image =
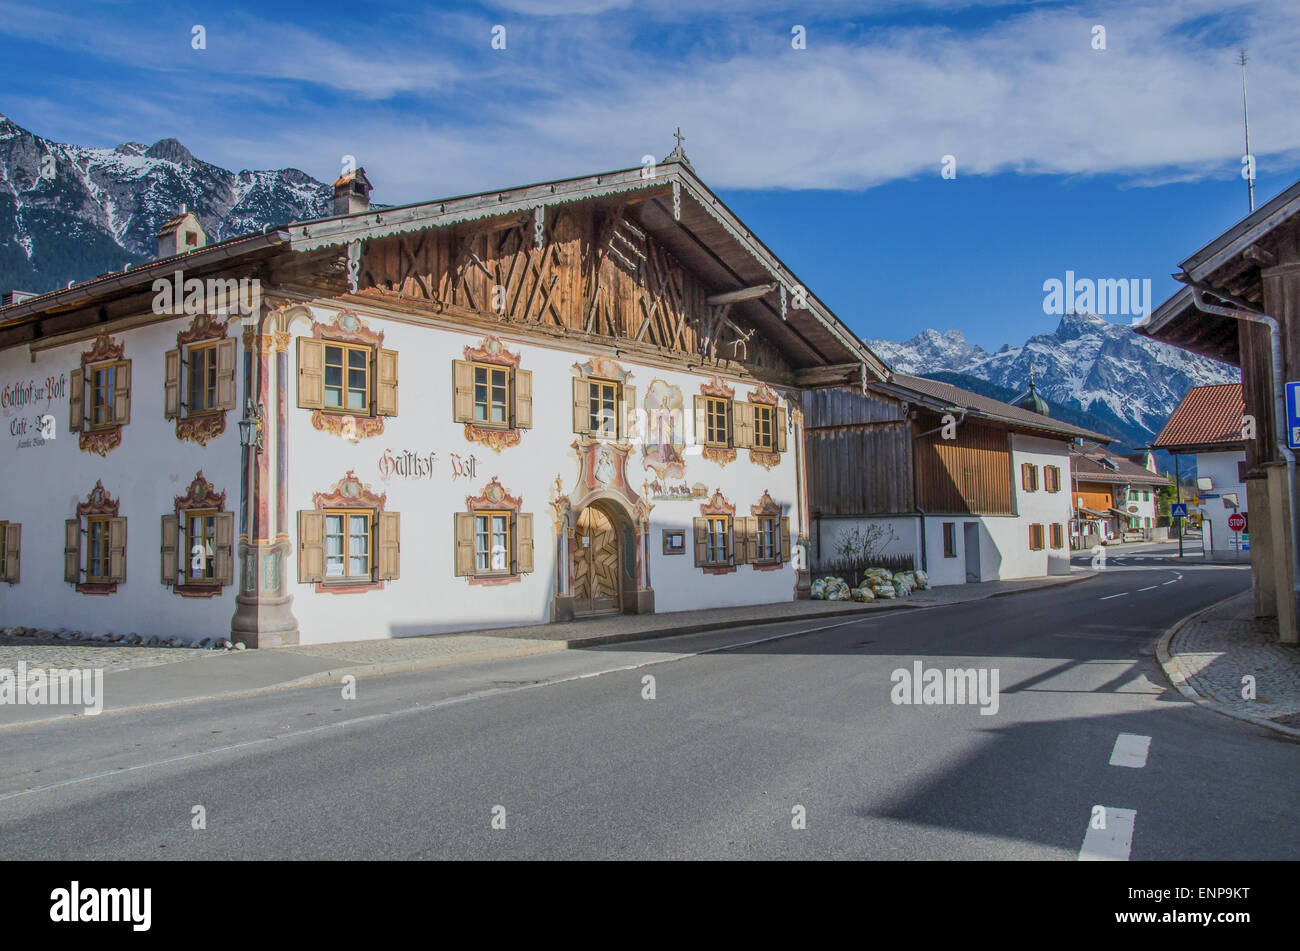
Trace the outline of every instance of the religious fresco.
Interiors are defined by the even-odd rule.
[[[686,469],[684,458],[685,440],[684,398],[680,387],[655,378],[649,386],[643,403],[646,414],[646,430],[643,445],[643,468],[653,470],[660,480],[684,478]]]

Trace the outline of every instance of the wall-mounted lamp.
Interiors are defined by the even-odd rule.
[[[263,447],[264,412],[261,402],[255,404],[249,397],[246,401],[246,409],[244,417],[238,421],[241,446],[254,448],[256,453],[262,453]]]

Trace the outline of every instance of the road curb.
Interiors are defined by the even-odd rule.
[[[1263,718],[1243,714],[1199,694],[1182,675],[1172,668],[1173,656],[1170,651],[1172,640],[1184,626],[1203,615],[1240,596],[1238,592],[1182,618],[1166,631],[1156,642],[1156,658],[1166,679],[1185,698],[1213,712],[1242,721],[1251,723],[1294,738],[1300,738],[1300,728],[1291,727]]]

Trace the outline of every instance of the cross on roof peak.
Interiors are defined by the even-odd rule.
[[[693,172],[694,169],[689,159],[684,151],[682,144],[686,138],[681,131],[678,125],[673,135],[676,140],[676,144],[674,150],[664,159],[665,163],[672,162],[678,162],[685,166]]]

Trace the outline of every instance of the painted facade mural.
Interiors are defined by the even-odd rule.
[[[643,468],[653,470],[660,479],[682,479],[685,475],[685,419],[683,393],[679,386],[671,385],[660,379],[654,379],[648,388],[644,401],[646,420],[646,431],[643,447]]]

